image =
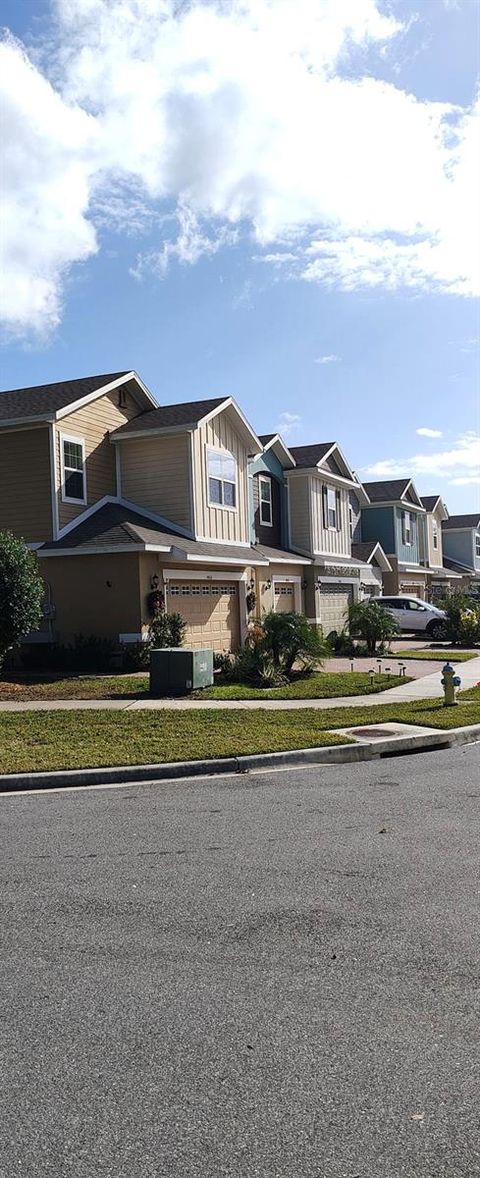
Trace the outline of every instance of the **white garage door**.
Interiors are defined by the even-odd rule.
[[[276,612],[291,612],[295,610],[294,584],[286,582],[276,582],[274,584],[274,607]]]
[[[168,592],[168,612],[179,612],[187,623],[187,630],[184,642],[185,646],[198,649],[205,648],[221,652],[236,649],[239,645],[239,607],[238,584],[215,581],[200,581],[184,582],[180,581],[170,581]]]
[[[407,581],[402,581],[399,585],[399,592],[403,595],[408,595],[422,599],[425,599],[425,582]]]
[[[348,618],[348,607],[353,599],[353,587],[342,585],[320,584],[320,620],[324,634],[327,635],[332,631],[340,632],[346,627]]]

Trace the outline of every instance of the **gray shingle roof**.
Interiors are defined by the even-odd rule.
[[[132,419],[115,431],[115,437],[122,437],[132,433],[145,432],[175,427],[194,425],[209,413],[223,404],[228,398],[223,397],[212,399],[166,405],[146,412]]]
[[[297,467],[304,467],[308,468],[316,466],[325,456],[335,443],[333,442],[322,443],[293,447],[289,447],[291,453],[295,460]]]
[[[368,563],[372,553],[379,543],[380,542],[376,540],[355,543],[351,543],[352,557]]]
[[[99,375],[0,392],[0,422],[31,417],[51,417],[58,411],[92,393],[109,383],[126,375],[127,371]]]
[[[431,495],[429,496],[421,496],[421,502],[427,512],[432,512],[441,497],[440,495]]]
[[[267,560],[255,547],[247,545],[229,545],[224,547],[220,544],[196,541],[185,537],[169,527],[156,523],[141,513],[116,502],[104,505],[58,541],[43,546],[48,552],[57,553],[74,549],[78,551],[96,549],[100,552],[106,548],[111,549],[129,547],[133,550],[146,544],[170,548],[174,547],[192,558],[213,557],[218,564],[236,562],[240,564],[268,564]]]
[[[115,547],[127,545],[137,546],[144,541],[136,531],[136,527],[144,529],[148,528],[154,531],[157,543],[172,544],[177,538],[177,532],[151,523],[144,515],[126,508],[121,503],[107,503],[59,540],[53,543],[47,543],[44,547],[58,551],[75,548],[92,547]]]
[[[263,556],[270,562],[275,563],[275,561],[283,562],[306,564],[311,564],[312,560],[290,550],[282,550],[270,547],[263,544],[257,544],[254,549]]]
[[[364,482],[363,486],[371,502],[387,502],[400,499],[411,480],[409,477],[403,479],[368,482]]]
[[[450,516],[448,520],[444,521],[442,524],[442,529],[478,528],[480,521],[480,513],[473,514],[457,515]]]

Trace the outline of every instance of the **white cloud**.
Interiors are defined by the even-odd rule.
[[[324,365],[334,363],[339,361],[340,357],[335,354],[328,354],[316,358],[314,362],[317,364]]]
[[[17,43],[8,41],[0,44],[0,85],[3,135],[0,208],[1,231],[0,236],[0,318],[8,332],[16,333],[26,328],[42,333],[58,325],[61,317],[63,281],[69,266],[94,254],[97,248],[95,230],[87,218],[91,182],[98,139],[95,120],[84,111],[63,101],[47,81],[29,62]]]
[[[148,272],[153,272],[163,279],[167,274],[172,258],[176,258],[182,264],[194,265],[202,257],[214,255],[224,244],[233,244],[237,238],[237,231],[224,227],[209,235],[201,230],[198,218],[192,209],[184,205],[179,205],[175,215],[178,225],[178,233],[175,239],[164,241],[160,251],[150,251],[138,255],[135,267],[130,272],[134,277],[140,279]]]
[[[421,427],[416,430],[417,435],[434,439],[442,438],[442,431],[437,429],[433,429],[428,427]]]
[[[158,227],[158,245],[140,253],[134,271],[137,277],[151,270],[163,277],[172,261],[189,264],[232,243],[238,230],[256,241],[255,253],[279,274],[350,291],[360,287],[408,288],[470,295],[479,287],[477,108],[471,110],[421,100],[373,75],[376,58],[371,55],[362,77],[361,50],[377,50],[392,56],[403,25],[380,8],[380,0],[332,0],[189,0],[55,0],[58,23],[48,51],[43,45],[43,75],[11,41],[1,50],[0,85],[7,116],[6,288],[10,294],[2,315],[12,329],[53,327],[60,318],[63,282],[70,266],[96,251],[95,226],[112,225],[123,233]],[[172,239],[164,220],[165,209],[177,206],[178,236]],[[353,47],[358,77],[350,68]]]
[[[469,476],[456,478],[449,480],[449,485],[454,486],[459,486],[480,485],[480,474]]]
[[[281,413],[280,417],[274,430],[279,433],[284,439],[291,439],[297,435],[301,425],[302,420],[300,416],[287,411]]]
[[[367,476],[374,479],[393,478],[409,475],[414,479],[418,476],[429,475],[448,480],[452,485],[467,485],[458,481],[458,479],[476,479],[480,471],[480,435],[472,431],[460,436],[451,450],[425,454],[417,454],[403,460],[391,459],[383,460],[364,468]]]

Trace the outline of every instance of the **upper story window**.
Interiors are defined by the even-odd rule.
[[[480,534],[476,532],[475,541],[475,549],[476,557],[480,557]]]
[[[264,476],[259,476],[259,483],[260,519],[261,524],[267,526],[273,526],[272,492],[272,488],[271,479]]]
[[[438,548],[438,525],[434,520],[432,524],[432,529],[433,547],[436,551]]]
[[[237,501],[237,475],[235,458],[227,451],[219,451],[208,448],[207,454],[208,488],[208,502],[213,506],[235,509]]]
[[[350,538],[353,539],[354,532],[355,528],[355,521],[353,507],[351,501],[349,504],[349,524]]]
[[[324,485],[322,489],[323,517],[324,527],[328,529],[340,530],[340,492],[333,488]]]
[[[407,546],[413,545],[414,540],[414,519],[410,511],[404,511],[402,514],[402,542]]]
[[[60,438],[61,466],[62,500],[67,503],[86,504],[87,500],[86,493],[85,448],[84,439],[62,434]]]

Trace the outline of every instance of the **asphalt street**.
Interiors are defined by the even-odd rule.
[[[0,797],[2,942],[1,961],[1,1176],[36,1178],[231,1178],[472,1178],[480,1173],[479,933],[480,744],[455,750],[360,764],[142,786]]]

